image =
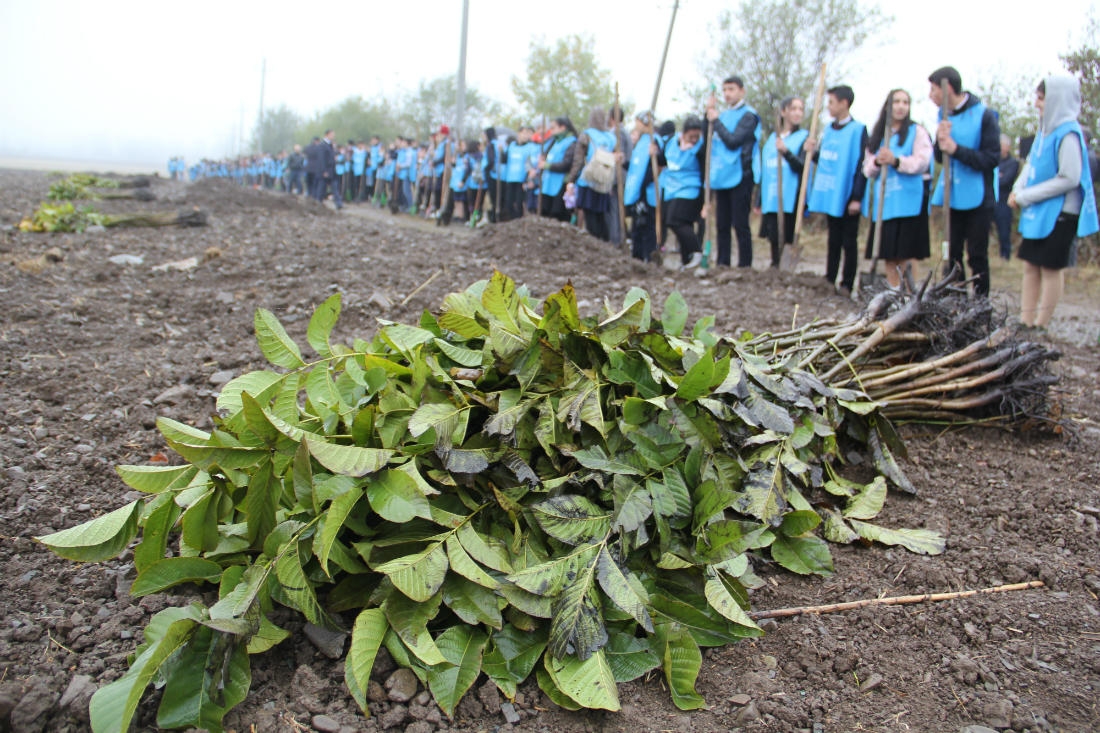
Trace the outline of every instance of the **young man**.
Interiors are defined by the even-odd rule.
[[[828,89],[827,109],[834,122],[826,128],[819,144],[809,138],[803,145],[809,154],[813,154],[817,165],[808,201],[808,211],[826,214],[828,233],[826,280],[845,294],[851,293],[858,265],[858,249],[857,242],[862,202],[867,182],[862,169],[863,150],[868,146],[868,136],[865,125],[852,119],[849,111],[854,99],[854,92],[850,86],[842,85]],[[842,277],[838,287],[837,282],[838,271]],[[840,267],[843,254],[843,269]]]
[[[762,130],[758,113],[744,101],[745,95],[744,83],[739,76],[730,76],[723,81],[722,92],[727,109],[719,113],[713,97],[708,103],[705,116],[712,131],[710,171],[711,190],[716,201],[717,265],[731,265],[731,226],[736,233],[738,244],[738,267],[752,267],[752,237],[749,220],[754,182],[752,164]]]
[[[988,251],[989,230],[995,201],[994,172],[1000,158],[1000,133],[997,113],[987,107],[975,96],[962,90],[961,76],[954,67],[944,66],[929,75],[931,101],[940,107],[944,103],[941,82],[947,81],[947,97],[948,119],[941,120],[936,131],[934,151],[936,161],[942,163],[944,153],[951,156],[952,184],[950,206],[950,247],[948,267],[957,266],[960,279],[964,278],[963,251],[965,246],[969,266],[974,277],[974,295],[987,298],[990,286]],[[930,202],[934,206],[942,206],[944,201],[944,175],[942,170]]]

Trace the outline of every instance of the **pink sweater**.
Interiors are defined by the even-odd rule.
[[[915,137],[913,147],[913,154],[909,156],[900,156],[900,163],[899,172],[912,175],[929,172],[933,149],[930,135],[924,127],[918,124],[914,126]],[[880,168],[875,161],[876,151],[866,150],[863,166],[863,172],[868,179],[877,177]]]

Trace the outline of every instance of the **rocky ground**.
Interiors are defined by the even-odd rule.
[[[815,317],[842,317],[853,310],[813,273],[821,252],[810,251],[802,274],[722,270],[704,280],[628,260],[610,247],[560,225],[525,221],[474,232],[456,226],[446,230],[372,209],[350,207],[340,214],[316,204],[212,182],[190,185],[156,182],[154,210],[198,205],[210,214],[210,226],[198,229],[114,230],[58,235],[19,233],[13,226],[46,195],[47,175],[0,170],[0,511],[4,586],[0,601],[0,731],[74,731],[87,729],[87,700],[96,687],[120,676],[149,616],[183,596],[128,597],[133,568],[126,558],[84,566],[55,558],[31,538],[72,525],[129,501],[113,465],[167,460],[153,421],[162,414],[201,427],[208,426],[218,388],[234,375],[262,365],[251,331],[254,308],[272,309],[300,341],[312,308],[336,289],[344,293],[344,311],[335,338],[344,341],[373,333],[377,318],[407,322],[497,267],[543,296],[571,280],[589,312],[641,285],[661,301],[674,288],[684,293],[695,315],[715,314],[721,332],[775,330]],[[905,467],[920,494],[892,499],[881,518],[885,525],[934,528],[948,536],[947,553],[924,558],[884,547],[835,547],[836,575],[827,579],[797,577],[772,567],[760,569],[768,583],[751,600],[760,609],[972,588],[1040,579],[1046,588],[933,604],[883,607],[770,622],[766,638],[706,652],[698,687],[710,709],[688,714],[675,710],[658,675],[622,686],[622,713],[568,713],[557,708],[529,683],[509,708],[492,685],[479,683],[449,721],[407,674],[383,657],[375,669],[371,719],[364,719],[343,686],[339,642],[299,634],[254,662],[252,692],[226,721],[236,731],[664,731],[959,731],[968,726],[1017,731],[1090,731],[1100,728],[1100,529],[1100,356],[1096,302],[1074,285],[1050,332],[1063,355],[1057,392],[1069,429],[1059,436],[984,428],[949,430],[903,427],[911,455]],[[1011,305],[1013,275],[1003,267],[993,275],[998,298]],[[103,202],[105,211],[134,210],[133,202]],[[153,723],[148,704],[138,713],[142,727]],[[282,625],[298,630],[302,624],[287,614]]]

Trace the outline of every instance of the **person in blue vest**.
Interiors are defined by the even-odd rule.
[[[703,175],[705,160],[705,148],[703,143],[704,125],[702,119],[690,114],[685,120],[680,134],[671,136],[658,153],[658,164],[666,169],[661,174],[662,189],[663,224],[676,235],[679,245],[682,269],[687,270],[698,266],[703,259],[696,230],[702,208]]]
[[[1023,238],[1017,254],[1024,263],[1020,320],[1024,326],[1044,328],[1049,324],[1064,288],[1064,269],[1068,266],[1074,238],[1093,234],[1099,230],[1092,176],[1083,132],[1078,121],[1081,105],[1080,85],[1076,78],[1068,75],[1053,75],[1044,80],[1036,90],[1036,105],[1040,111],[1040,128],[1023,169],[1009,198],[1009,205],[1020,210],[1019,230]]]
[[[738,267],[752,267],[752,236],[749,220],[754,185],[753,160],[762,131],[759,114],[745,102],[744,81],[738,76],[730,76],[723,81],[722,88],[723,100],[728,107],[720,113],[713,97],[708,101],[706,116],[712,132],[710,171],[711,188],[716,204],[717,265],[731,266],[731,227],[736,233],[738,245]]]
[[[653,114],[648,111],[641,111],[635,117],[635,124],[631,136],[633,144],[627,166],[623,185],[624,207],[632,218],[631,241],[633,258],[649,262],[657,248],[657,239],[655,214],[656,204],[656,193],[651,162],[651,144],[653,140]]]
[[[378,169],[376,185],[377,189],[378,206],[385,207],[388,203],[388,199],[394,195],[394,181],[396,165],[397,151],[395,145],[391,144],[387,149],[384,155],[384,159]]]
[[[851,292],[858,266],[858,232],[863,198],[867,181],[862,169],[862,156],[868,142],[866,126],[851,117],[850,107],[854,100],[854,92],[850,86],[840,85],[827,90],[827,109],[833,121],[825,130],[819,144],[810,138],[803,144],[817,163],[808,201],[808,211],[824,213],[827,219],[828,237],[825,279],[845,296]]]
[[[948,85],[947,106],[950,111],[947,120],[940,120],[936,131],[934,151],[936,161],[942,163],[944,153],[951,156],[952,184],[950,206],[950,235],[948,267],[956,266],[958,278],[964,279],[963,248],[974,280],[974,295],[987,298],[990,287],[988,251],[989,233],[996,196],[994,172],[1000,159],[1000,132],[997,112],[984,105],[978,97],[962,89],[961,75],[954,67],[944,66],[929,75],[931,101],[941,108],[943,102],[941,84],[945,79]],[[930,202],[934,206],[942,206],[944,199],[944,176],[942,169]]]
[[[1002,133],[1000,137],[1001,150],[998,165],[998,194],[993,216],[995,227],[998,233],[999,254],[1003,260],[1008,261],[1011,257],[1011,242],[1012,226],[1014,215],[1007,202],[1020,171],[1020,161],[1012,155],[1012,139],[1007,135]]]
[[[535,130],[528,126],[521,126],[515,139],[509,142],[502,155],[504,188],[503,193],[504,202],[502,208],[505,220],[517,219],[523,216],[524,210],[525,188],[531,167],[532,145],[531,138]]]
[[[479,143],[475,140],[459,141],[451,169],[446,202],[436,223],[442,226],[449,226],[452,220],[456,203],[462,205],[462,213],[458,220],[465,222],[469,219],[470,211],[469,180],[473,164],[480,164],[480,158],[476,159],[470,155],[471,150],[474,154],[479,152]]]
[[[571,214],[564,202],[565,178],[573,166],[577,138],[575,129],[567,116],[554,119],[549,125],[550,138],[544,142],[539,159],[538,167],[541,172],[540,195],[540,207],[543,215],[561,221],[569,221]]]
[[[616,137],[614,132],[608,129],[606,111],[601,108],[594,108],[590,114],[588,127],[578,136],[571,170],[566,178],[568,195],[572,192],[576,197],[576,209],[583,212],[585,229],[591,234],[604,241],[610,240],[607,216],[613,203],[610,193],[614,178],[607,186],[585,179],[585,167],[592,162],[597,150],[610,152],[614,151]],[[608,169],[613,173],[615,169],[614,165]],[[615,165],[621,164],[621,160],[616,160]]]
[[[365,181],[366,167],[368,152],[365,140],[361,140],[353,146],[351,154],[351,169],[352,181],[351,190],[352,194],[351,199],[356,202],[360,202],[364,199],[366,185]]]
[[[431,170],[434,201],[429,201],[429,209],[439,212],[442,208],[445,193],[443,189],[443,180],[448,156],[453,153],[453,142],[449,139],[450,131],[448,125],[441,125],[433,137],[434,146],[431,154],[432,172]]]
[[[384,163],[385,155],[379,136],[376,135],[371,137],[367,169],[367,182],[366,198],[373,201],[376,191],[376,180],[378,169]]]
[[[887,282],[892,287],[899,288],[902,274],[910,267],[913,280],[919,278],[916,268],[917,261],[930,257],[928,210],[928,193],[932,155],[932,142],[929,133],[920,125],[913,122],[910,115],[911,97],[905,90],[894,89],[888,95],[870,137],[863,164],[863,170],[868,180],[865,213],[871,220],[866,255],[872,257],[878,211],[879,175],[886,175],[882,231],[878,258],[884,261]]]
[[[779,240],[788,245],[793,244],[795,224],[798,217],[795,213],[806,152],[803,145],[809,133],[800,127],[805,111],[804,99],[792,96],[780,101],[780,130],[773,132],[760,149],[763,161],[760,191],[762,213],[760,235],[769,241],[771,253],[771,268],[779,268],[782,248]],[[783,178],[783,197],[782,208],[784,215],[782,238],[779,231],[779,175]]]

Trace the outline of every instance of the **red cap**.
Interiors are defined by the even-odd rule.
[[[449,126],[445,125],[441,125],[439,129],[439,134],[444,136],[448,136],[450,132]]]

